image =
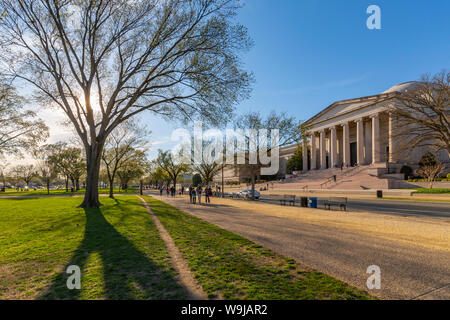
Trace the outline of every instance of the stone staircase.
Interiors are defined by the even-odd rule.
[[[386,174],[386,166],[383,162],[379,164],[366,165],[348,168],[332,168],[325,170],[321,170],[309,171],[296,178],[288,179],[283,182],[274,183],[274,188],[278,189],[295,190],[308,190],[312,189],[333,190],[369,190],[405,188],[415,187],[401,179],[401,175],[390,175]]]

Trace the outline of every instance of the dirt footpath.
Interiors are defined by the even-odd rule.
[[[190,205],[187,198],[172,198],[162,197],[162,200],[223,228],[242,235],[275,251],[295,259],[301,264],[312,267],[361,288],[366,290],[367,268],[372,265],[378,265],[381,269],[382,289],[370,292],[382,298],[403,299],[450,299],[450,219],[418,217],[406,217],[359,212],[344,212],[294,207],[286,207],[272,204],[213,198],[211,205]]]

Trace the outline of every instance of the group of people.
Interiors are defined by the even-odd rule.
[[[173,197],[175,197],[176,190],[174,186],[170,187],[170,189],[167,185],[165,188],[163,187],[160,188],[160,196],[162,196],[162,195],[165,189],[166,192],[166,195],[169,196],[169,195]]]
[[[189,185],[189,195],[190,203],[192,204],[196,204],[198,198],[198,204],[201,204],[202,198],[202,194],[204,194],[205,198],[205,203],[210,203],[210,199],[212,196],[212,189],[210,186],[206,186],[204,190],[203,189],[201,185],[197,186],[196,188],[191,185],[190,187]]]
[[[212,187],[208,186],[207,186],[203,189],[201,185],[194,187],[191,184],[189,187],[189,195],[190,203],[193,204],[201,204],[202,202],[202,195],[204,195],[204,202],[206,203],[210,203],[210,199],[213,195]],[[167,196],[175,197],[176,195],[176,189],[174,186],[170,187],[169,186],[165,186],[160,188],[160,196],[162,196],[165,190]],[[182,195],[184,194],[183,186],[180,190],[179,194]]]

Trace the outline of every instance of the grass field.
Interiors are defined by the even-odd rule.
[[[410,198],[392,197],[384,197],[382,198],[375,198],[378,200],[394,200],[407,201],[426,202],[443,202],[450,203],[450,199],[438,199],[434,198],[432,199],[414,198]]]
[[[415,193],[428,194],[450,194],[450,188],[431,188],[433,189],[427,188],[420,188],[416,190]]]
[[[6,189],[6,192],[0,192],[0,199],[2,195],[3,196],[35,196],[46,195],[48,194],[46,189],[39,189],[35,191],[34,190],[24,191],[18,191],[15,189]],[[63,195],[80,194],[84,194],[86,190],[81,189],[73,193],[69,190],[67,193],[65,189],[59,190],[50,190],[50,195]],[[132,188],[129,188],[125,190],[117,188],[114,188],[114,194],[134,194],[140,191]],[[98,188],[99,194],[109,194],[109,188]]]
[[[164,244],[151,217],[135,196],[119,196],[114,199],[102,198],[103,206],[99,209],[77,209],[80,200],[66,197],[56,198],[42,198],[0,199],[0,299],[185,299],[188,293],[179,284]],[[340,281],[316,271],[301,269],[294,260],[275,254],[244,238],[189,215],[157,200],[147,197],[154,211],[170,234],[203,288],[210,298],[239,299],[364,299],[371,298],[366,292],[358,290]],[[66,284],[68,276],[66,271],[71,264],[81,267],[81,290],[68,290]]]
[[[0,199],[0,299],[177,299],[186,297],[186,292],[177,283],[164,245],[151,218],[136,197],[124,196],[114,200],[107,198],[102,199],[103,208],[86,210],[76,208],[80,200],[71,198],[23,199]],[[67,276],[65,272],[68,265],[79,265],[82,271],[82,290],[68,290],[66,286]]]
[[[234,234],[179,210],[154,198],[147,200],[151,203],[152,210],[165,227],[188,262],[197,279],[210,298],[241,299],[366,299],[371,297],[365,292],[351,287],[345,283],[316,271],[301,269],[294,260],[276,254],[238,235]]]

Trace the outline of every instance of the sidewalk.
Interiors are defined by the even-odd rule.
[[[293,258],[301,264],[312,267],[362,289],[366,289],[367,267],[371,265],[379,265],[382,271],[382,290],[370,292],[382,298],[401,299],[412,299],[420,296],[420,299],[450,299],[450,236],[450,224],[447,220],[412,217],[399,217],[380,214],[362,213],[348,213],[300,208],[284,207],[269,204],[213,198],[211,205],[190,205],[185,197],[171,198],[163,197],[161,200],[218,226],[241,235],[281,254]]]

